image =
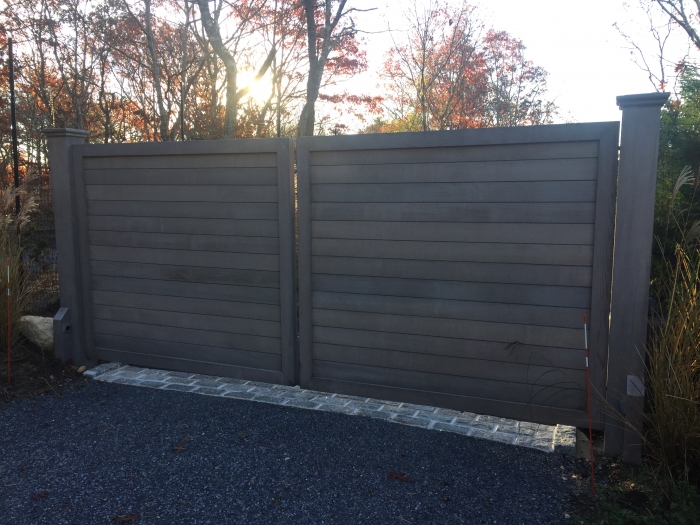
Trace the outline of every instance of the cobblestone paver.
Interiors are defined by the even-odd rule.
[[[451,432],[478,438],[531,448],[547,452],[554,452],[573,455],[575,451],[575,427],[559,425],[551,426],[426,406],[319,392],[289,386],[277,385],[227,378],[149,369],[115,363],[106,363],[84,372],[96,380],[157,389],[176,390],[214,396],[254,401],[306,409],[327,411],[386,420],[392,423],[415,426],[441,431]]]

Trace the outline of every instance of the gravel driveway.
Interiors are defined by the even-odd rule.
[[[564,522],[564,505],[569,499],[568,487],[561,474],[571,461],[557,455],[441,432],[388,423],[373,419],[234,400],[90,381],[83,387],[67,390],[59,397],[54,395],[0,405],[0,522],[7,525],[42,524],[98,525],[119,523],[168,524],[445,524],[543,524]]]

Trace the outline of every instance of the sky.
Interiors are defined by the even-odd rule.
[[[548,82],[550,97],[555,100],[560,109],[559,122],[585,122],[619,120],[620,116],[615,100],[618,95],[652,92],[654,88],[646,73],[634,63],[627,43],[613,24],[617,22],[623,31],[631,35],[644,50],[647,57],[654,59],[655,45],[650,33],[648,19],[636,0],[629,0],[629,6],[618,0],[482,0],[473,4],[487,28],[506,31],[524,42],[528,58],[549,72]],[[360,8],[378,8],[373,12],[354,15],[357,27],[372,34],[364,34],[370,70],[351,80],[346,86],[378,94],[377,75],[385,54],[392,44],[392,37],[386,28],[391,27],[395,39],[399,42],[404,24],[402,13],[409,0],[349,0],[348,6]],[[674,60],[687,53],[688,37],[679,30],[671,37],[668,47],[669,55]]]

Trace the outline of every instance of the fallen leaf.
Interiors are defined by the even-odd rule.
[[[240,440],[245,440],[246,436],[239,432],[237,435]]]
[[[393,472],[388,474],[388,478],[391,480],[397,480],[405,482],[409,482],[412,481],[410,478],[403,473],[402,473]]]
[[[31,497],[32,499],[37,501],[42,499],[48,496],[50,492],[46,491],[42,491],[34,494]]]
[[[185,448],[184,444],[180,443],[176,444],[171,446],[172,450],[176,452],[177,453],[179,453],[185,450]]]
[[[275,499],[274,502],[275,505],[279,505],[280,503],[278,499]]]
[[[127,514],[119,516],[114,516],[112,519],[113,521],[123,523],[135,523],[138,519],[139,518],[139,514],[135,512],[132,512]]]

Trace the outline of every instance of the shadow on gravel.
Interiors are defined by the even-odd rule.
[[[85,387],[50,396],[0,405],[0,522],[7,525],[148,523],[153,524],[383,524],[387,523],[454,524],[542,524],[563,522],[569,494],[561,472],[569,469],[569,459],[528,449],[364,418],[235,400],[95,382]]]

